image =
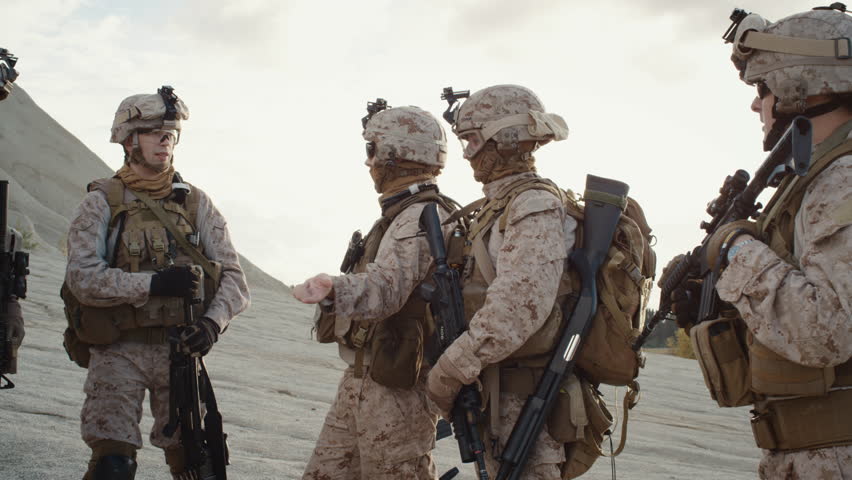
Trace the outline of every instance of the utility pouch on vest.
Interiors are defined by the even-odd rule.
[[[692,328],[690,332],[691,342],[704,377],[705,383],[713,399],[722,407],[738,407],[754,403],[755,397],[750,388],[749,363],[744,343],[744,324],[738,317],[724,318],[702,322]]]
[[[315,309],[314,320],[314,326],[313,330],[319,343],[332,343],[336,341],[336,338],[334,334],[335,323],[336,317],[334,313],[323,312],[320,306],[318,304]]]
[[[90,360],[89,344],[83,341],[77,336],[76,329],[81,323],[82,317],[81,304],[79,303],[64,282],[59,293],[64,302],[64,311],[68,325],[63,334],[63,346],[70,359],[83,368],[87,368]]]
[[[391,388],[397,388],[410,389],[415,385],[419,377],[423,356],[424,347],[423,342],[424,336],[423,327],[418,319],[410,316],[403,315],[396,317],[392,317],[376,325],[370,344],[370,377],[379,384]]]
[[[790,395],[817,396],[826,394],[835,382],[835,368],[812,368],[792,362],[780,356],[755,340],[752,335],[749,335],[749,354],[752,390],[757,393],[765,395],[786,396]]]
[[[608,410],[604,401],[589,383],[583,380],[580,385],[581,403],[585,411],[586,424],[584,428],[576,434],[576,440],[565,444],[566,461],[561,468],[562,479],[573,479],[587,472],[601,455],[600,450],[604,435],[610,431],[614,419]],[[562,406],[562,397],[570,397],[560,391],[558,402],[551,417],[555,415],[564,417],[566,415],[558,413]],[[553,435],[551,428],[551,419],[548,419],[548,431]],[[567,418],[562,423],[573,423],[574,421]]]
[[[785,400],[762,402],[756,406],[752,413],[751,423],[757,446],[765,449],[786,451],[848,445],[852,444],[852,416],[849,411],[849,407],[852,403],[852,389],[831,391],[828,395],[816,397],[802,397]]]

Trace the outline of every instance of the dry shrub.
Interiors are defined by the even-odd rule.
[[[669,349],[671,354],[684,358],[695,359],[696,357],[689,337],[683,329],[677,329],[676,335],[667,339],[666,344]]]

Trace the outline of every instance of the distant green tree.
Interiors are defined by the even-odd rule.
[[[677,326],[675,322],[667,319],[658,323],[656,327],[643,346],[651,348],[658,348],[667,347],[667,339],[675,337]],[[646,311],[646,321],[653,317],[656,313],[656,309],[648,308]]]

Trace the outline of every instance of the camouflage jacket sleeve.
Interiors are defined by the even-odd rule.
[[[232,318],[244,311],[250,305],[250,295],[245,276],[239,261],[239,256],[232,243],[225,219],[205,193],[195,186],[193,194],[200,194],[196,225],[205,254],[209,259],[222,264],[222,273],[220,285],[204,316],[213,320],[219,325],[221,331],[225,330]]]
[[[497,275],[487,291],[484,305],[471,319],[469,327],[444,353],[463,376],[459,381],[471,384],[484,367],[501,361],[518,349],[543,325],[553,308],[569,247],[573,245],[575,221],[566,219],[561,203],[553,194],[539,190],[530,190],[518,196],[508,210],[509,217],[505,232],[501,235],[498,228],[499,217],[492,229],[488,247]]]
[[[375,260],[366,266],[366,272],[333,277],[335,312],[338,316],[354,321],[379,321],[399,311],[417,286],[424,280],[432,263],[432,259],[426,238],[418,235],[419,230],[419,217],[426,203],[416,203],[406,208],[396,217],[388,228],[380,243]],[[440,219],[447,219],[448,213],[440,207],[438,211]],[[445,237],[452,228],[452,225],[444,226]]]
[[[68,260],[65,279],[70,289],[82,304],[99,307],[106,307],[129,304],[139,307],[147,302],[150,288],[151,275],[147,273],[129,273],[116,268],[110,268],[107,259],[107,233],[110,216],[110,211],[105,194],[99,191],[94,191],[87,194],[74,213],[70,225],[67,242]]]
[[[756,241],[743,246],[737,253],[717,284],[720,298],[735,305],[757,340],[788,360],[807,366],[821,368],[835,366],[852,358],[852,236],[852,155],[838,160],[818,176],[808,188],[795,221],[795,253],[799,260],[801,270],[782,260],[764,244]]]

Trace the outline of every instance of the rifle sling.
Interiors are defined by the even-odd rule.
[[[213,265],[196,247],[192,246],[182,233],[179,231],[174,223],[168,216],[164,209],[146,194],[139,191],[131,190],[132,193],[144,203],[150,209],[163,225],[172,235],[181,248],[188,254],[199,264],[207,275],[217,284],[219,280]]]

